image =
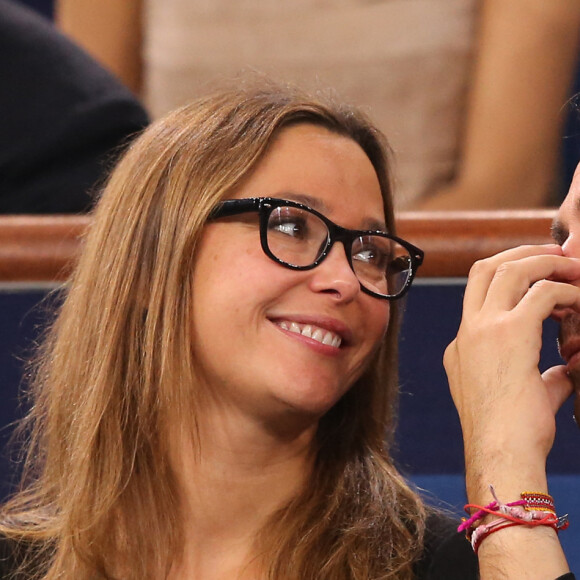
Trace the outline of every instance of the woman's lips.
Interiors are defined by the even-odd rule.
[[[283,329],[306,337],[328,346],[332,346],[336,348],[340,347],[342,340],[340,336],[328,330],[309,324],[300,324],[293,322],[282,320],[275,323]]]
[[[338,348],[349,346],[352,342],[352,333],[346,324],[339,320],[332,318],[320,316],[298,315],[278,315],[269,318],[271,322],[286,331],[306,337],[326,346],[331,346]]]

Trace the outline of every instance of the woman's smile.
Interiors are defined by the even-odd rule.
[[[289,321],[281,321],[275,323],[282,329],[302,336],[327,346],[330,346],[336,349],[340,348],[342,342],[342,338],[339,335],[332,332],[311,324],[301,324]]]

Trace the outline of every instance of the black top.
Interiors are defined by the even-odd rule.
[[[63,36],[48,19],[21,5],[8,0],[0,0],[0,110],[3,116],[0,131],[0,213],[65,213],[86,211],[92,204],[91,188],[102,179],[111,164],[119,146],[148,123],[147,114],[132,93],[77,46]]]
[[[431,516],[428,521],[424,552],[422,557],[415,567],[416,572],[415,580],[479,580],[477,561],[470,544],[463,535],[456,532],[456,521],[440,516]],[[21,556],[13,543],[0,538],[0,579],[25,580],[22,576],[20,579],[11,577]],[[570,573],[562,576],[554,580],[575,580],[574,575]]]
[[[457,521],[440,515],[432,515],[428,518],[425,539],[425,545],[422,557],[416,568],[416,580],[475,580],[479,577],[478,572],[477,560],[470,543],[463,534],[457,532]]]
[[[428,523],[424,553],[416,568],[416,580],[477,580],[478,576],[476,558],[465,536],[456,532],[456,523],[449,519],[438,517],[431,517]],[[0,541],[0,579],[9,579],[14,572],[18,561],[22,557],[14,543],[5,539]],[[21,576],[13,580],[25,580]]]

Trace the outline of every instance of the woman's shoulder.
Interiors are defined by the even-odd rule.
[[[424,547],[421,557],[416,567],[416,580],[477,580],[479,576],[477,559],[469,542],[463,534],[457,532],[457,522],[448,516],[437,512],[432,512],[427,519]]]

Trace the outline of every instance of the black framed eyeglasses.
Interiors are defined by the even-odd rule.
[[[407,292],[424,257],[424,252],[407,241],[382,231],[368,230],[351,230],[339,226],[317,211],[298,202],[268,197],[224,200],[217,205],[210,215],[210,220],[228,217],[250,212],[257,212],[259,216],[261,245],[265,254],[277,263],[294,270],[307,270],[315,268],[326,258],[335,242],[339,241],[343,244],[348,262],[365,293],[378,298],[392,300],[400,298]]]

